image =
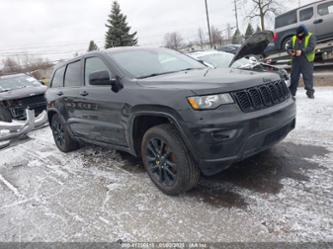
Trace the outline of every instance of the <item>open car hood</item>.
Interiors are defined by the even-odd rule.
[[[269,31],[264,31],[262,32],[255,33],[255,34],[245,41],[239,50],[235,55],[229,66],[230,67],[232,66],[234,62],[244,57],[252,55],[259,55],[263,54],[269,43],[272,42],[273,38],[273,32]]]

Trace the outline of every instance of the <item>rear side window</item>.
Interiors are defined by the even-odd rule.
[[[64,83],[65,87],[78,87],[82,85],[81,65],[80,61],[76,61],[78,62],[74,62],[67,65],[67,67],[65,75],[65,79]]]
[[[54,75],[51,86],[53,88],[63,87],[63,81],[65,69],[65,67],[63,67],[58,69],[57,69]]]
[[[333,1],[329,2],[318,5],[318,14],[322,16],[328,15],[333,13]]]
[[[312,7],[304,9],[299,12],[300,14],[300,21],[304,21],[308,20],[312,18],[314,13],[313,8],[314,7]]]
[[[91,73],[103,71],[108,71],[109,73],[110,79],[111,77],[110,71],[108,68],[100,58],[96,57],[89,57],[91,58],[87,58],[85,62],[85,84],[88,85],[89,83],[89,76]]]
[[[290,25],[296,23],[297,23],[297,14],[296,10],[295,10],[279,16],[275,19],[275,28],[278,28]]]

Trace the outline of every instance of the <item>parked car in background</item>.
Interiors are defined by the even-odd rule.
[[[221,51],[222,51],[230,53],[235,54],[238,52],[241,47],[241,45],[239,44],[228,44],[230,45],[226,45],[216,50]]]
[[[284,69],[265,63],[258,61],[255,57],[251,57],[251,55],[260,55],[266,50],[266,46],[270,43],[272,36],[271,32],[261,32],[254,35],[246,41],[235,55],[230,53],[223,52],[214,50],[208,51],[203,51],[191,53],[188,55],[200,61],[209,66],[216,68],[226,68],[230,67],[235,68],[246,70],[261,72],[270,72],[278,74],[288,87],[290,86],[290,78],[288,72]],[[252,44],[257,44],[258,40],[261,40],[263,45],[259,49]],[[245,58],[249,56],[249,59]]]
[[[43,86],[38,80],[28,75],[24,74],[13,74],[15,75],[0,76],[0,121],[10,122],[14,119],[18,120],[22,120],[26,119],[26,114],[25,110],[28,108],[34,110],[35,110],[35,115],[37,116],[45,110],[47,106],[45,94],[47,87]]]
[[[216,69],[207,67],[190,57],[172,50],[160,48],[133,48],[117,48],[86,54],[56,66],[46,95],[48,102],[48,116],[56,146],[63,152],[75,151],[83,143],[90,143],[100,145],[127,152],[142,159],[145,167],[154,184],[166,194],[175,195],[189,190],[198,184],[200,174],[213,175],[227,168],[233,163],[268,149],[281,140],[295,127],[295,104],[286,85],[277,74],[273,73],[225,68]]]
[[[324,42],[333,39],[333,0],[322,0],[298,8],[278,16],[275,19],[275,33],[274,35],[275,49],[279,51],[285,50],[287,45],[291,38],[295,33],[297,27],[303,24],[307,27],[309,31],[313,33],[316,37],[318,42]]]

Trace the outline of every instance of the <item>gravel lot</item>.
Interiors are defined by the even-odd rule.
[[[249,159],[216,176],[202,179],[199,186],[191,192],[178,197],[170,197],[163,194],[155,188],[145,172],[140,162],[128,155],[95,147],[86,147],[74,153],[63,154],[56,149],[49,127],[31,133],[28,138],[0,151],[0,241],[115,241],[120,239],[124,241],[228,241],[333,241],[333,87],[317,88],[315,101],[306,98],[303,90],[299,90],[297,99],[298,111],[297,128],[281,143],[269,151]]]

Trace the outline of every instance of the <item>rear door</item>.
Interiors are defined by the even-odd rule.
[[[316,19],[316,14],[315,7],[313,6],[308,6],[306,7],[300,8],[298,11],[298,19],[300,23],[305,25],[307,27],[308,31],[313,33],[316,34],[316,26],[318,26],[314,23]]]
[[[321,40],[326,39],[332,38],[333,36],[333,1],[326,1],[322,3],[318,3],[317,8],[317,19],[315,20],[317,33],[317,38]]]
[[[68,122],[73,133],[77,135],[83,136],[87,136],[90,130],[85,126],[83,121],[84,119],[84,113],[86,106],[84,105],[84,101],[83,96],[81,96],[82,87],[84,86],[83,81],[84,83],[82,64],[81,60],[77,60],[69,63],[66,68],[64,78],[64,86],[63,90],[65,107],[66,118]]]

